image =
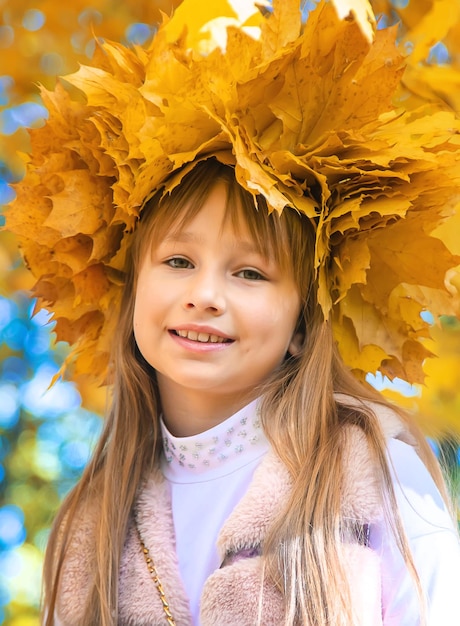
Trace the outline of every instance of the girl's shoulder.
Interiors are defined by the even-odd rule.
[[[398,410],[382,399],[382,401],[372,400],[342,393],[335,393],[334,397],[338,405],[373,415],[376,419],[383,435],[387,440],[392,439],[398,439],[410,445],[416,445],[415,439],[410,433],[404,420]]]
[[[352,420],[344,425],[341,436],[342,446],[342,483],[341,487],[342,513],[347,519],[360,519],[368,523],[373,523],[383,518],[382,488],[383,480],[383,472],[382,463],[375,451],[375,439],[366,434],[365,429],[357,425]],[[403,419],[396,410],[387,404],[346,394],[335,394],[335,399],[338,405],[367,415],[378,426],[377,430],[383,437],[380,442],[382,453],[387,457],[393,441],[399,441],[408,451],[416,453],[414,447],[416,443],[409,431]]]

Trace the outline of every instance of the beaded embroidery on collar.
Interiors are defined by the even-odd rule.
[[[255,400],[220,424],[202,433],[188,437],[176,437],[170,434],[162,419],[161,424],[165,459],[168,465],[183,468],[195,473],[202,473],[227,463],[242,455],[246,455],[248,450],[254,452],[262,452],[266,447],[266,439],[260,420],[260,408]]]

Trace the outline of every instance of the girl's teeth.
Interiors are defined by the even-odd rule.
[[[189,330],[191,331],[180,330],[176,332],[180,336],[184,338],[188,338],[190,340],[202,342],[209,342],[214,343],[221,342],[225,342],[224,338],[220,337],[216,335],[212,335],[205,333],[199,333],[195,331]]]

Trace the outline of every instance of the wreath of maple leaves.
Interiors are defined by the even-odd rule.
[[[376,371],[413,382],[423,381],[422,363],[429,353],[422,340],[429,336],[430,324],[420,315],[427,310],[434,316],[459,313],[458,280],[460,219],[458,213],[460,122],[455,113],[433,103],[414,108],[402,108],[404,60],[397,45],[395,28],[377,30],[364,0],[361,13],[350,14],[347,1],[320,2],[303,25],[297,0],[276,0],[268,16],[257,11],[242,25],[230,14],[222,30],[222,15],[214,15],[212,4],[197,15],[194,0],[185,0],[170,20],[164,22],[148,49],[105,42],[97,50],[91,66],[84,66],[51,91],[41,90],[50,117],[44,127],[31,132],[32,150],[25,178],[16,186],[17,198],[7,213],[7,228],[17,234],[25,259],[36,279],[37,308],[52,310],[57,338],[73,345],[69,360],[74,378],[90,375],[105,381],[130,235],[146,200],[158,189],[171,190],[200,159],[214,155],[234,165],[238,181],[252,193],[264,195],[271,210],[280,211],[294,207],[308,215],[316,226],[315,261],[319,301],[325,316],[331,319],[342,356],[359,378]]]

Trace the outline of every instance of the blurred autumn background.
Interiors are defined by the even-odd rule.
[[[32,316],[33,305],[26,294],[32,283],[10,236],[2,232],[0,238],[0,622],[9,626],[30,626],[38,624],[41,561],[49,526],[60,500],[79,476],[99,432],[104,400],[100,390],[76,388],[72,383],[60,381],[49,390],[49,382],[67,354],[66,346],[53,340],[52,326],[44,315]],[[163,13],[170,14],[179,0],[75,0],[66,3],[55,0],[0,0],[0,205],[6,205],[15,196],[10,184],[23,176],[22,154],[28,150],[28,128],[41,124],[46,114],[38,95],[37,83],[53,88],[56,76],[73,72],[92,55],[96,38],[105,38],[126,43],[148,44]],[[412,53],[405,77],[408,96],[414,102],[441,99],[448,108],[460,111],[460,0],[374,0],[373,5],[382,25],[398,22],[401,46]],[[444,453],[454,484],[458,484],[458,446],[455,442],[460,429],[460,321],[446,316],[441,327],[434,327],[432,339],[426,345],[436,356],[425,363],[426,385],[414,385],[370,375],[369,380],[399,403],[417,412],[418,418],[437,451]],[[460,242],[452,242],[452,248],[460,255]],[[305,13],[313,7],[315,2],[305,2]]]

